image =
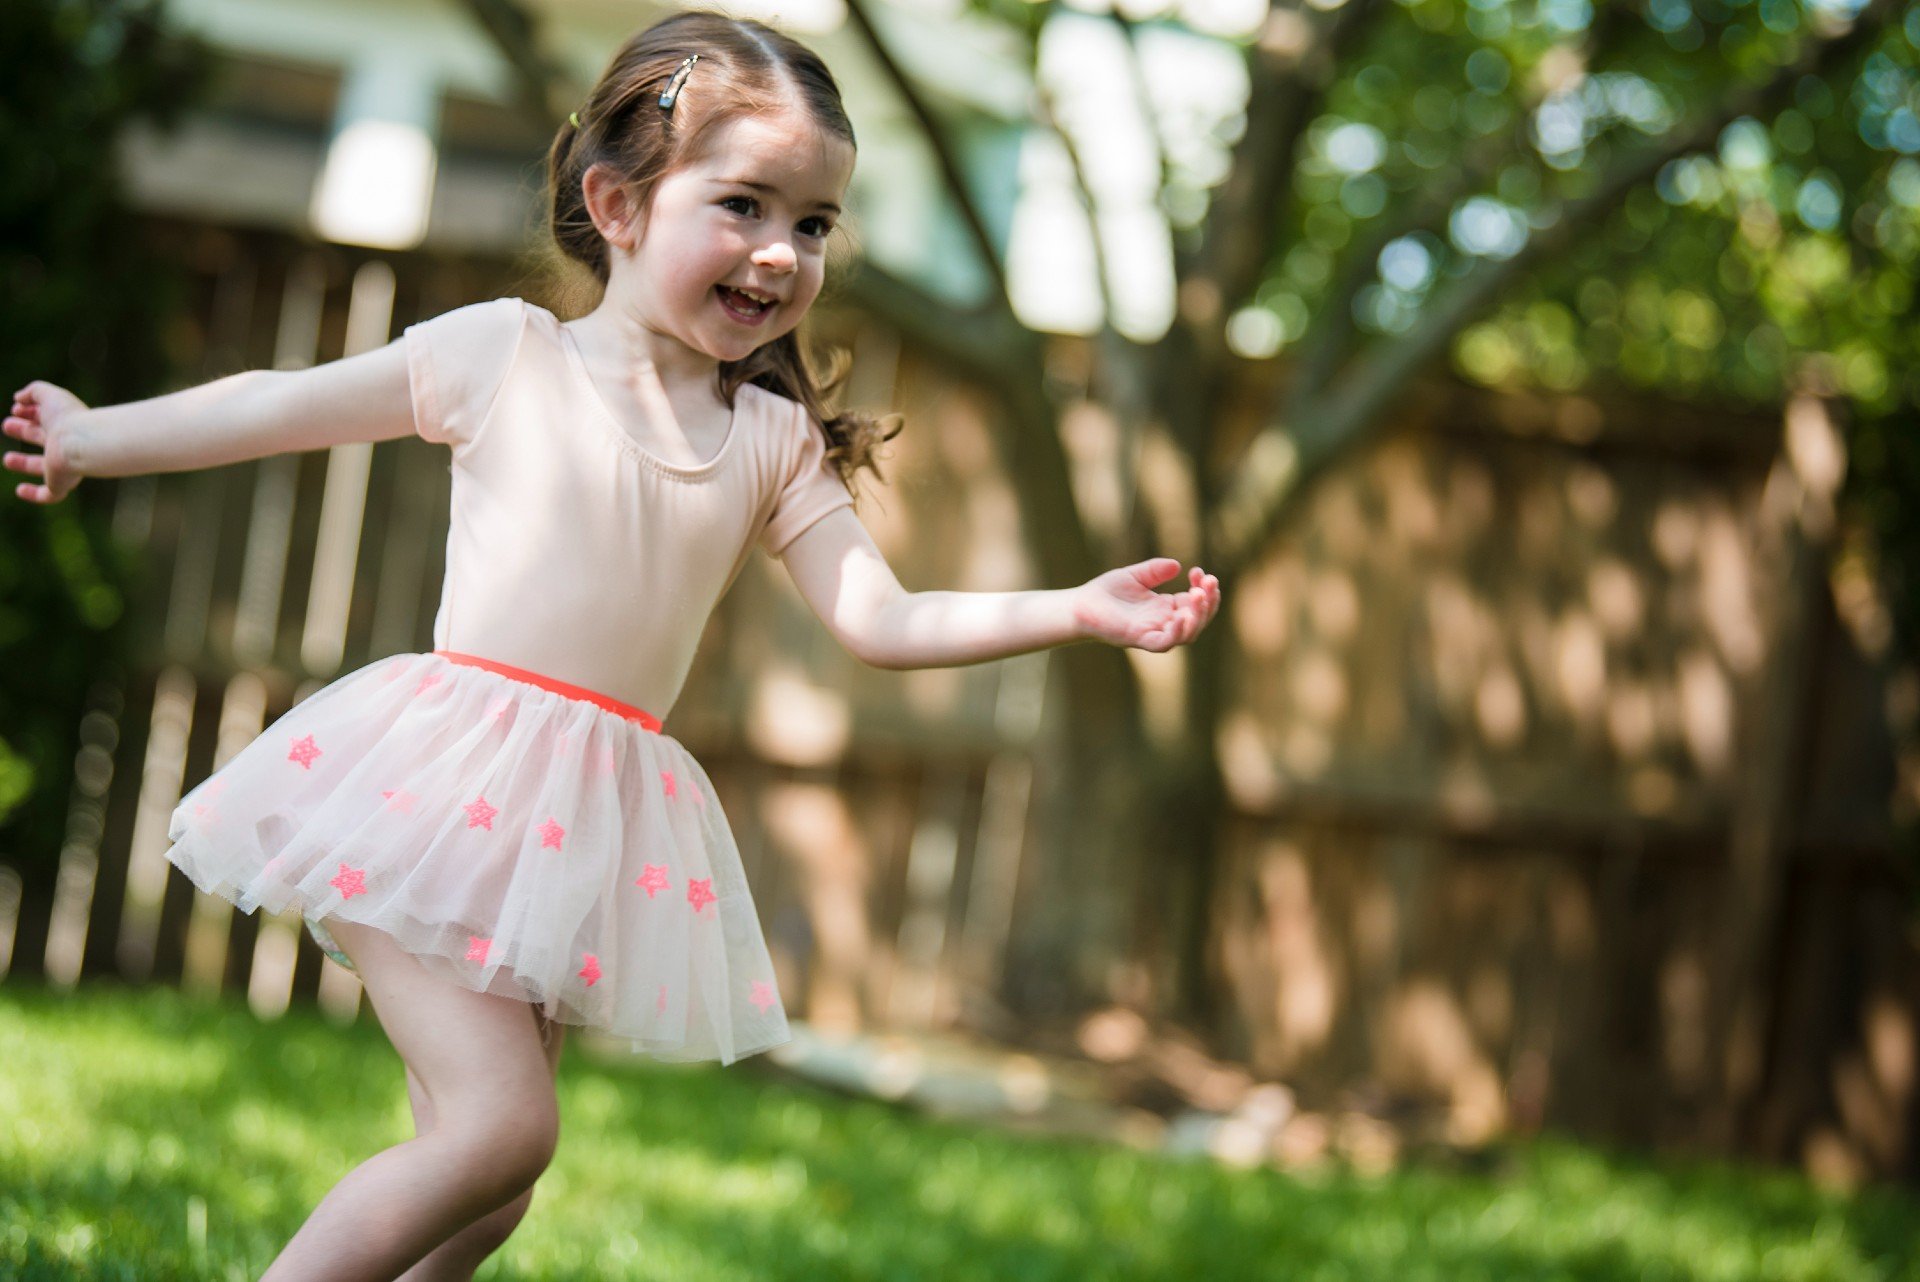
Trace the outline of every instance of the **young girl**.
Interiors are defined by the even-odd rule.
[[[860,660],[894,669],[974,663],[1084,639],[1160,652],[1191,640],[1218,609],[1218,583],[1195,566],[1179,594],[1155,593],[1180,567],[1165,557],[1114,570],[1074,589],[996,593],[905,592],[853,512],[847,483],[880,438],[872,418],[828,412],[795,332],[821,288],[824,258],[855,159],[854,137],[831,74],[810,50],[759,22],[689,11],[633,36],[552,146],[552,235],[604,288],[597,308],[570,323],[513,296],[461,308],[408,328],[399,342],[302,372],[252,371],[132,405],[94,409],[45,381],[18,391],[3,430],[40,451],[5,454],[27,501],[58,502],[83,478],[196,468],[281,452],[415,434],[450,447],[453,505],[433,651],[377,659],[305,699],[184,798],[172,817],[170,858],[200,887],[250,910],[298,908],[319,944],[356,972],[405,1066],[418,1136],[367,1159],[331,1190],[267,1272],[268,1280],[467,1278],[522,1217],[558,1138],[553,1077],[566,1024],[598,1026],[657,1059],[732,1061],[790,1040],[787,1019],[730,829],[701,766],[663,729],[708,616],[755,546],[780,558],[822,623]]]

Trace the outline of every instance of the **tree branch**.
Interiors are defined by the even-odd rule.
[[[1485,260],[1434,301],[1414,329],[1401,339],[1376,346],[1326,393],[1294,418],[1277,417],[1257,432],[1213,517],[1215,557],[1232,571],[1258,554],[1278,525],[1290,499],[1384,421],[1384,411],[1420,368],[1443,352],[1460,330],[1541,260],[1567,250],[1576,235],[1610,215],[1632,190],[1651,180],[1667,162],[1709,148],[1728,124],[1743,116],[1768,117],[1781,107],[1804,76],[1830,74],[1882,32],[1894,9],[1893,0],[1872,0],[1845,34],[1816,40],[1766,82],[1735,94],[1663,140],[1618,157],[1589,197],[1556,203],[1553,220],[1509,260]]]
[[[832,304],[843,300],[893,327],[933,359],[964,379],[986,382],[1005,380],[1011,371],[1034,365],[1034,334],[996,306],[966,311],[886,269],[867,256],[855,258],[820,301]]]
[[[1361,289],[1373,279],[1379,254],[1393,241],[1441,222],[1459,200],[1480,187],[1514,152],[1508,144],[1484,139],[1441,185],[1431,186],[1393,218],[1379,222],[1360,246],[1347,256],[1340,273],[1321,303],[1289,372],[1283,416],[1292,419],[1297,411],[1325,391],[1348,348],[1354,329],[1353,305]]]
[[[1537,171],[1542,167],[1540,153],[1527,145],[1528,117],[1523,114],[1512,135],[1488,137],[1468,146],[1463,162],[1455,166],[1443,186],[1436,186],[1407,206],[1401,216],[1379,225],[1360,248],[1347,257],[1337,281],[1325,296],[1290,371],[1284,416],[1295,420],[1299,410],[1325,391],[1339,369],[1354,329],[1353,306],[1361,290],[1373,279],[1379,254],[1393,241],[1419,230],[1434,230],[1460,200],[1481,187],[1511,161],[1524,161]],[[1572,53],[1574,65],[1566,84],[1585,78],[1596,65],[1610,60],[1636,31],[1648,30],[1631,19],[1631,11],[1624,3],[1602,4],[1578,44],[1559,47]],[[1549,93],[1562,85],[1548,85]]]
[[[1218,319],[1252,292],[1273,255],[1278,224],[1275,212],[1282,206],[1293,179],[1299,147],[1347,53],[1384,7],[1383,0],[1349,0],[1331,13],[1278,5],[1270,12],[1267,29],[1252,49],[1246,129],[1236,146],[1228,177],[1220,188],[1204,224],[1201,248],[1178,278],[1195,286],[1187,295],[1199,302],[1190,320],[1209,335],[1217,334]],[[1218,344],[1217,336],[1202,349]]]
[[[1005,268],[945,132],[928,107],[923,95],[905,74],[883,42],[867,11],[865,0],[845,0],[849,16],[892,85],[918,123],[939,167],[947,191],[954,201],[982,264],[994,282],[996,295],[1005,304],[1008,294]]]

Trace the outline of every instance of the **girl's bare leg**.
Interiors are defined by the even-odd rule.
[[[527,1212],[534,1194],[531,1186],[505,1206],[467,1225],[399,1278],[397,1282],[469,1282],[482,1261],[505,1242]],[[432,1103],[420,1081],[409,1067],[407,1074],[408,1093],[419,1136],[432,1130],[435,1120]],[[549,1071],[557,1075],[566,1024],[546,1021],[538,1007],[529,1007],[545,1038]]]
[[[262,1277],[263,1282],[390,1282],[467,1226],[505,1207],[530,1188],[550,1159],[558,1139],[558,1114],[547,1051],[525,1001],[472,991],[435,976],[381,932],[335,918],[328,925],[356,967],[383,1028],[433,1106],[433,1129],[375,1155],[345,1175],[325,1197]]]

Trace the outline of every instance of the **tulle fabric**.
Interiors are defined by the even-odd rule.
[[[324,922],[337,917],[379,928],[436,973],[467,988],[529,1001],[560,1022],[591,1026],[631,1041],[634,1051],[662,1060],[731,1062],[792,1039],[734,839],[702,768],[678,741],[599,705],[434,653],[393,655],[346,675],[300,702],[183,799],[171,818],[168,857],[203,891],[224,896],[244,911],[298,908],[318,942],[343,961]]]

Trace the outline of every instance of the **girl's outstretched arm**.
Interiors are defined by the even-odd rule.
[[[378,349],[302,370],[249,370],[162,396],[111,407],[89,408],[65,388],[38,380],[17,391],[3,429],[7,436],[40,448],[40,453],[6,452],[3,465],[34,479],[16,485],[19,497],[42,504],[59,501],[87,476],[120,476],[203,468],[281,453],[309,450],[346,442],[383,440],[409,435],[414,427],[404,343],[398,339]]]
[[[1219,601],[1218,580],[1193,566],[1186,590],[1173,595],[1152,590],[1177,575],[1180,564],[1171,558],[1157,558],[1104,573],[1077,588],[1007,592],[905,591],[853,511],[840,507],[813,524],[788,545],[782,558],[803,598],[848,651],[871,666],[894,669],[965,665],[1087,639],[1159,652],[1190,641],[1216,613]]]

